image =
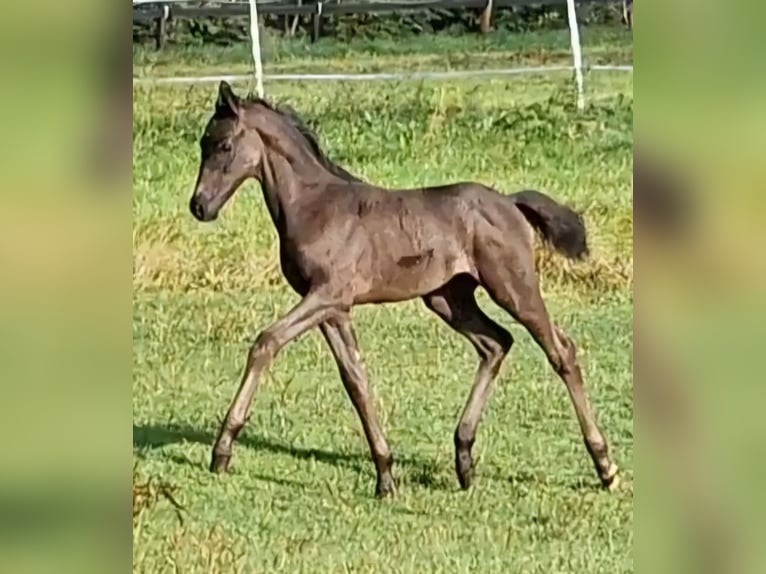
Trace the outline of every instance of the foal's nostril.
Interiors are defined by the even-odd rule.
[[[190,205],[190,210],[194,217],[201,221],[203,221],[205,217],[205,210],[203,205],[196,196],[191,198]]]

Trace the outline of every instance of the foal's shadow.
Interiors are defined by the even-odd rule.
[[[358,470],[363,468],[370,458],[360,453],[339,453],[316,448],[310,448],[300,447],[250,434],[244,434],[237,439],[237,443],[247,448],[283,455],[288,455],[294,458],[304,460],[313,460],[338,467],[351,468]],[[168,445],[186,442],[201,444],[212,447],[216,437],[213,433],[178,424],[158,425],[137,425],[133,424],[133,448],[148,449],[157,449]],[[176,458],[177,461],[197,466],[187,458],[181,459]]]
[[[352,453],[332,452],[324,449],[295,446],[281,441],[250,434],[244,434],[237,439],[237,443],[245,448],[288,456],[301,460],[314,460],[318,462],[374,476],[372,461],[367,453]],[[216,436],[211,432],[180,424],[154,425],[137,425],[133,424],[133,447],[142,450],[152,450],[183,442],[188,442],[205,445],[212,448]],[[403,468],[408,481],[411,474],[413,482],[436,489],[447,489],[446,485],[430,479],[432,462],[413,457],[401,456],[396,457],[396,465]],[[202,469],[201,463],[182,455],[171,454],[167,457],[176,463]],[[292,485],[299,484],[290,479],[250,475],[251,478],[256,478],[284,485]]]
[[[315,460],[321,463],[361,472],[373,473],[370,457],[365,453],[350,453],[332,452],[324,449],[300,447],[283,442],[249,434],[244,434],[237,439],[237,444],[250,449],[288,456],[301,460]],[[165,446],[185,442],[201,444],[212,448],[215,438],[213,433],[181,424],[153,425],[137,425],[133,424],[133,447],[145,450],[159,449]],[[452,490],[451,483],[442,476],[433,461],[405,456],[397,456],[396,465],[406,468],[403,479],[419,486],[434,490]],[[501,482],[507,482],[516,487],[530,487],[543,481],[540,477],[528,472],[517,472],[509,477],[490,473],[484,477]],[[595,482],[583,478],[576,480],[559,479],[548,477],[547,480],[551,485],[576,491],[601,491]],[[292,479],[249,474],[250,477],[286,486],[296,486],[302,484]],[[202,468],[200,463],[182,455],[171,454],[167,457],[175,463]]]

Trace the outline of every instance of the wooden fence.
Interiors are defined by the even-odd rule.
[[[416,2],[398,1],[345,2],[341,3],[331,2],[326,3],[316,0],[305,4],[298,0],[294,3],[268,1],[258,4],[259,15],[306,16],[311,18],[311,40],[315,41],[322,35],[322,18],[334,15],[361,14],[373,14],[420,11],[439,9],[457,10],[468,9],[481,11],[479,19],[481,33],[488,33],[491,28],[491,18],[493,9],[533,6],[559,6],[566,5],[566,0],[428,0]],[[178,0],[174,2],[143,2],[133,5],[133,23],[155,22],[155,43],[159,50],[164,45],[166,37],[166,24],[169,19],[194,19],[240,17],[249,15],[249,5],[245,2],[224,2],[216,6],[180,4]],[[576,0],[576,4],[621,4],[625,8],[627,0]],[[630,7],[630,24],[632,24],[632,1],[629,1]]]

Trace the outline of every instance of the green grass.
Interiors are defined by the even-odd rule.
[[[134,572],[366,572],[631,572],[633,535],[632,272],[632,76],[593,74],[585,78],[590,105],[581,116],[573,108],[567,75],[475,82],[284,84],[266,86],[274,99],[288,101],[314,122],[330,155],[357,174],[386,186],[416,186],[468,179],[482,181],[508,191],[531,185],[583,210],[593,246],[590,260],[574,266],[555,258],[541,260],[544,293],[553,317],[577,342],[587,386],[625,481],[618,493],[602,492],[586,453],[567,394],[526,332],[482,296],[482,307],[514,333],[517,343],[504,367],[482,423],[473,452],[479,457],[476,484],[467,492],[460,491],[453,469],[452,435],[477,365],[474,350],[415,301],[391,306],[358,308],[353,312],[381,418],[396,458],[397,498],[382,502],[374,499],[375,473],[360,426],[320,335],[312,332],[282,351],[255,399],[252,417],[235,448],[231,475],[213,477],[206,469],[216,428],[239,382],[246,352],[256,333],[297,301],[276,267],[276,238],[256,184],[246,184],[214,224],[199,225],[186,211],[198,167],[198,140],[215,96],[215,87],[134,89],[134,391],[134,455],[137,479],[169,482],[185,511],[180,525],[171,504],[161,500],[134,518]],[[398,56],[391,65],[405,69],[412,59]]]

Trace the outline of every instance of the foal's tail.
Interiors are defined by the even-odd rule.
[[[576,260],[585,258],[589,252],[585,227],[583,221],[582,216],[568,207],[560,204],[545,194],[534,190],[525,190],[508,195],[525,217],[547,243],[551,244],[554,249],[569,258]]]

